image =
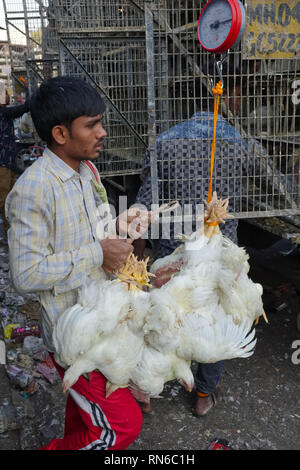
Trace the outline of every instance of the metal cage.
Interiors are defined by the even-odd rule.
[[[12,0],[3,0],[4,11],[5,15],[8,44],[10,56],[11,77],[15,88],[16,82],[21,85],[19,80],[20,74],[26,74],[26,60],[49,60],[58,54],[58,37],[56,29],[54,14],[51,4],[51,0]]]
[[[45,81],[58,75],[59,75],[59,59],[54,57],[50,59],[41,59],[35,60],[27,59],[26,64],[27,77],[29,86],[30,92],[31,93]]]
[[[97,87],[106,104],[106,109],[103,122],[108,134],[104,146],[104,150],[97,165],[103,175],[112,174],[131,174],[139,172],[147,144],[147,75],[145,45],[145,39],[137,37],[132,39],[127,37],[119,37],[101,38],[86,38],[80,39],[66,38],[62,39],[60,57],[62,74],[78,76],[89,81]]]
[[[134,31],[144,29],[143,0],[105,0],[101,1],[97,0],[77,0],[73,1],[67,0],[54,0],[54,4],[57,23],[57,29],[60,34],[82,34],[115,32]]]
[[[171,189],[180,185],[191,188],[195,183],[200,184],[193,170],[167,182],[157,176],[157,160],[156,141],[159,135],[177,124],[189,119],[198,111],[205,111],[212,96],[211,88],[219,79],[216,69],[207,73],[203,66],[212,57],[200,47],[197,36],[197,20],[206,0],[93,0],[63,1],[34,2],[43,6],[40,15],[47,18],[47,26],[60,41],[60,46],[55,52],[60,55],[60,73],[80,76],[89,81],[99,90],[107,105],[105,123],[109,135],[104,153],[96,164],[105,175],[124,175],[140,171],[146,147],[150,148],[152,176],[152,195],[155,202],[165,202],[172,198]],[[230,75],[223,76],[224,86],[228,90],[230,81],[241,81],[241,95],[236,97],[241,101],[240,114],[233,115],[222,97],[219,113],[235,127],[251,150],[250,156],[254,163],[255,174],[228,175],[241,183],[244,189],[242,200],[238,199],[232,210],[238,218],[249,218],[279,216],[288,217],[299,213],[300,107],[299,99],[295,99],[296,86],[300,84],[299,40],[292,58],[284,56],[279,59],[249,57],[246,52],[248,35],[238,47],[229,51],[227,59],[235,66]],[[172,166],[172,155],[166,155],[163,164],[168,167]],[[183,167],[187,167],[189,161],[182,161]]]
[[[250,152],[248,156],[252,161],[255,168],[254,176],[238,174],[235,168],[227,177],[244,187],[242,198],[232,198],[232,210],[237,218],[267,216],[299,213],[300,104],[293,101],[293,85],[300,76],[300,61],[295,59],[275,60],[255,60],[245,59],[242,54],[242,44],[236,49],[230,51],[226,59],[231,62],[234,71],[229,75],[223,77],[224,87],[229,90],[229,82],[241,81],[241,102],[240,115],[235,115],[221,102],[220,114],[228,118],[241,135]],[[192,127],[194,112],[206,112],[211,93],[211,85],[216,84],[220,78],[215,67],[208,76],[204,66],[211,58],[200,46],[197,40],[197,20],[202,7],[206,2],[183,0],[179,4],[174,0],[167,0],[159,3],[153,2],[147,6],[147,49],[149,60],[152,65],[152,74],[148,86],[148,92],[156,104],[152,110],[155,115],[155,124],[152,128],[149,137],[152,144],[152,169],[155,176],[157,166],[176,167],[179,158],[165,152],[158,163],[155,146],[155,140],[164,131],[164,139],[168,141],[168,129],[177,124],[189,119]],[[209,174],[204,175],[196,172],[195,168],[201,166],[203,157],[200,153],[189,172],[185,168],[190,165],[190,156],[188,152],[180,163],[182,168],[180,176],[170,172],[163,177],[154,178],[152,182],[153,199],[158,203],[165,202],[175,197],[174,187],[192,188],[198,184],[207,184]],[[225,175],[227,162],[223,158],[221,149],[219,166],[214,175],[214,184],[218,179],[223,166]],[[193,203],[193,191],[189,189],[185,196],[186,203]],[[170,131],[170,143],[174,136],[174,132]],[[224,198],[227,194],[218,194]],[[211,148],[211,142],[206,148]]]

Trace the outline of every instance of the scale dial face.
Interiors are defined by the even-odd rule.
[[[198,21],[198,39],[202,46],[208,51],[218,53],[224,52],[231,47],[235,46],[240,39],[245,25],[245,19],[246,19],[244,7],[239,0],[210,0],[203,8]]]

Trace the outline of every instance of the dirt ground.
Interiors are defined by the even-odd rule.
[[[199,419],[192,415],[191,410],[195,397],[195,392],[188,393],[176,382],[167,383],[161,398],[153,400],[153,412],[144,416],[143,427],[138,439],[130,446],[130,450],[206,450],[215,438],[226,439],[233,449],[242,450],[300,450],[300,307],[299,303],[300,259],[299,251],[295,251],[288,256],[284,256],[277,252],[271,255],[260,250],[251,249],[251,277],[262,284],[264,288],[264,305],[269,321],[268,325],[261,319],[256,329],[257,343],[254,355],[247,359],[226,361],[220,384],[221,388],[217,406],[205,417]],[[36,450],[54,437],[63,437],[64,405],[66,397],[62,394],[60,378],[56,376],[52,384],[42,375],[34,377],[36,388],[33,394],[13,384],[7,374],[4,365],[0,365],[0,405],[14,404],[21,418],[18,429],[0,432],[0,450]],[[22,320],[21,305],[32,297],[23,298],[12,291],[8,281],[8,270],[7,245],[0,244],[0,291],[2,319],[5,312],[9,311]],[[17,348],[6,340],[7,352],[11,362],[14,355],[11,350],[21,352],[22,344]]]

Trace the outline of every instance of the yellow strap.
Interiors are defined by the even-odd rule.
[[[208,194],[208,202],[210,202],[212,195],[212,180],[214,164],[215,150],[216,134],[216,130],[218,111],[220,95],[222,95],[223,91],[222,83],[220,80],[212,90],[214,94],[214,112],[213,133],[213,138],[211,150],[210,171],[210,178]]]
[[[219,222],[207,222],[207,218],[205,218],[206,224],[210,226],[218,226],[219,224]]]

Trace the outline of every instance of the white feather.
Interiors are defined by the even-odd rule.
[[[129,295],[123,284],[105,280],[97,284],[93,281],[88,285],[84,285],[84,297],[80,298],[85,300],[82,304],[78,303],[61,314],[57,319],[54,327],[53,336],[53,341],[56,353],[55,356],[59,364],[64,366],[73,364],[79,356],[85,354],[98,340],[101,335],[111,333],[119,322],[127,315],[129,302]]]
[[[213,363],[227,359],[232,359],[238,357],[247,357],[253,354],[253,349],[257,340],[252,341],[256,330],[249,334],[251,326],[249,322],[240,325],[236,325],[231,316],[225,315],[215,323],[208,321],[199,322],[199,317],[195,314],[185,315],[180,336],[181,341],[176,351],[177,355],[188,360],[191,359],[201,363]]]
[[[128,326],[126,322],[122,322],[108,335],[103,335],[99,337],[97,343],[92,346],[86,353],[78,358],[66,372],[63,381],[66,389],[72,386],[82,374],[98,370],[113,384],[120,386],[127,386],[131,375],[131,371],[135,369],[142,356],[144,342],[142,334],[133,333]]]
[[[176,356],[174,353],[164,354],[146,345],[143,350],[142,358],[135,369],[132,372],[131,378],[133,383],[137,385],[140,389],[151,397],[158,397],[162,391],[166,382],[176,379],[185,384],[189,389],[193,388],[194,381],[189,362]]]

